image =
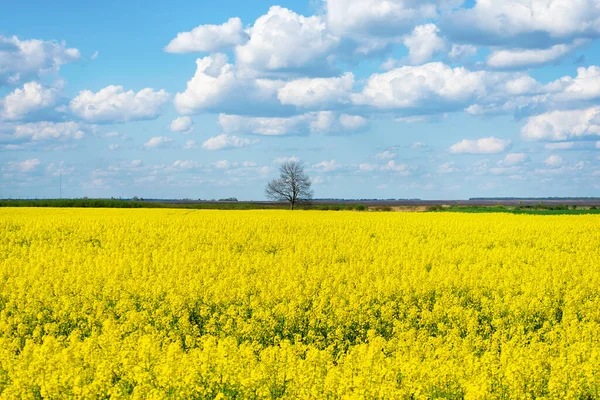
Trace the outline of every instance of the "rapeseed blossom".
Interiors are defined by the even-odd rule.
[[[140,210],[1,209],[0,220],[0,398],[307,398],[473,398],[600,398],[600,216],[553,216],[328,212]]]

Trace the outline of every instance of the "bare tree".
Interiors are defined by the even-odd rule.
[[[291,210],[294,210],[296,204],[302,202],[311,201],[313,194],[311,187],[311,179],[305,174],[304,169],[300,163],[296,162],[286,162],[280,166],[280,177],[269,182],[265,190],[265,195],[270,199],[278,201],[286,201],[290,203]]]

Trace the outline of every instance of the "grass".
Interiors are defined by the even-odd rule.
[[[238,202],[162,202],[113,199],[32,199],[28,200],[0,200],[0,207],[47,207],[68,208],[72,207],[79,208],[162,208],[185,209],[234,210],[289,209],[288,205],[284,203]],[[567,215],[600,214],[600,210],[596,206],[584,207],[544,204],[505,206],[501,205],[489,206],[444,206],[440,205],[427,207],[425,211],[434,212],[490,213],[532,214],[537,215]],[[389,212],[396,210],[386,204],[368,207],[362,204],[315,203],[310,205],[300,205],[297,209],[329,211],[358,211]],[[423,211],[426,207],[406,207],[404,211]]]
[[[26,200],[0,200],[0,207],[45,207],[68,208],[165,208],[188,209],[208,209],[231,210],[286,209],[290,208],[287,204],[281,203],[235,202],[172,202],[136,201],[132,200],[112,199],[30,199]],[[310,205],[298,205],[299,209],[340,211],[344,210],[361,211],[365,211],[369,208],[360,204],[323,204],[319,203]]]
[[[600,210],[596,206],[588,207],[582,207],[563,205],[545,205],[539,204],[537,205],[505,206],[500,205],[494,206],[449,206],[451,207],[435,206],[430,208],[429,212],[451,212],[474,213],[503,213],[518,214],[541,215],[573,215],[596,214],[600,214]]]

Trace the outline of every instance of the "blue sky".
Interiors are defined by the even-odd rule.
[[[600,196],[600,3],[596,0],[336,0],[288,1],[152,2],[111,0],[95,4],[77,1],[23,1],[4,4],[0,24],[0,197],[58,197],[60,176],[65,197],[127,197],[263,199],[265,182],[276,176],[279,163],[291,159],[301,161],[313,180],[315,197],[444,199],[503,196]]]

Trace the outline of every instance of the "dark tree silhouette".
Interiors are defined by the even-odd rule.
[[[280,177],[269,182],[265,190],[265,195],[270,199],[278,201],[286,201],[290,203],[291,210],[294,210],[296,204],[303,202],[307,202],[311,200],[313,195],[311,188],[311,180],[306,174],[301,164],[297,162],[286,162],[280,166]]]

